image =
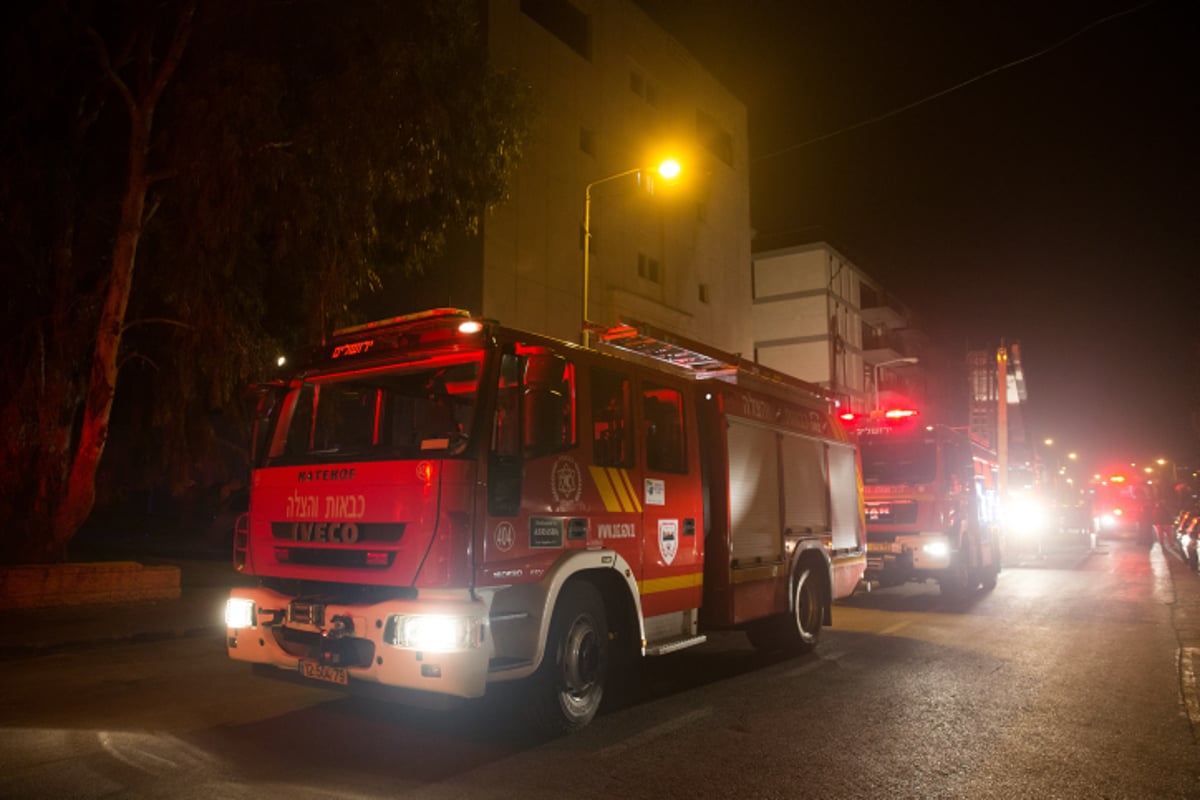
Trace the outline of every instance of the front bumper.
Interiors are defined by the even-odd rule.
[[[370,605],[344,605],[292,597],[264,588],[237,588],[232,590],[227,611],[227,650],[231,659],[296,671],[336,682],[342,675],[350,680],[467,698],[481,697],[485,690],[492,647],[486,603],[463,594],[419,600],[394,599]],[[449,633],[433,632],[425,621],[446,622]],[[422,650],[408,643],[408,639],[433,643]]]
[[[898,583],[908,581],[921,581],[937,577],[950,568],[954,553],[951,542],[944,533],[919,533],[915,534],[898,535],[891,541],[868,541],[866,579],[888,583]]]

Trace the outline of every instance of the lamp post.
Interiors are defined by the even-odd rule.
[[[879,392],[880,369],[889,365],[904,364],[915,364],[919,362],[919,358],[915,357],[904,357],[886,361],[873,365],[873,383],[874,397],[873,410],[880,410]]]
[[[585,187],[583,229],[584,233],[582,277],[582,318],[581,345],[589,346],[590,329],[592,324],[589,320],[589,299],[590,267],[589,258],[591,234],[590,227],[591,190],[595,186],[629,176],[653,170],[669,181],[677,178],[681,170],[680,164],[672,159],[667,159],[651,170],[640,167],[625,170],[588,183]]]

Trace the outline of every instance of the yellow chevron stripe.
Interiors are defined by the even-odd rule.
[[[634,502],[628,490],[628,486],[627,482],[624,478],[624,470],[617,468],[607,468],[606,473],[613,486],[616,495],[620,503],[621,510],[625,512],[630,512],[634,511]]]
[[[611,512],[623,510],[621,502],[617,497],[613,485],[610,481],[607,470],[603,467],[591,466],[589,468],[595,484],[600,494],[606,510]]]
[[[624,487],[630,502],[631,507],[625,510],[635,511],[638,513],[642,513],[642,506],[639,497],[639,493],[631,483],[627,470],[618,470],[621,483]]]
[[[638,582],[639,592],[643,595],[696,587],[703,585],[703,572],[697,572],[688,574],[670,577],[653,579]]]

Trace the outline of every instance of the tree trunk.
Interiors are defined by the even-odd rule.
[[[111,270],[99,320],[76,449],[71,457],[69,472],[43,548],[47,560],[64,560],[68,544],[90,514],[95,502],[95,475],[106,445],[118,374],[120,350],[140,237],[143,229],[146,197],[152,179],[147,169],[156,105],[179,63],[191,31],[195,2],[189,1],[182,4],[169,48],[155,69],[152,26],[146,30],[139,53],[137,94],[112,70],[105,47],[97,34],[102,65],[125,99],[130,125],[126,181],[113,251]]]
[[[137,249],[142,229],[148,182],[146,164],[150,138],[151,113],[138,108],[138,113],[131,113],[131,128],[126,185],[113,252],[113,262],[98,326],[77,448],[73,456],[63,498],[54,516],[46,553],[55,561],[65,558],[67,544],[90,514],[95,500],[95,475],[107,440],[108,428],[116,386],[121,339],[131,290]]]

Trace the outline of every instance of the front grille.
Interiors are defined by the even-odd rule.
[[[385,552],[343,549],[328,549],[312,547],[276,547],[276,559],[283,563],[311,566],[360,569],[386,569],[393,565],[396,553],[392,552]]]
[[[866,516],[868,524],[874,523],[881,524],[911,524],[916,523],[918,515],[918,503],[913,500],[904,500],[902,501],[876,502],[868,501],[865,505]]]

